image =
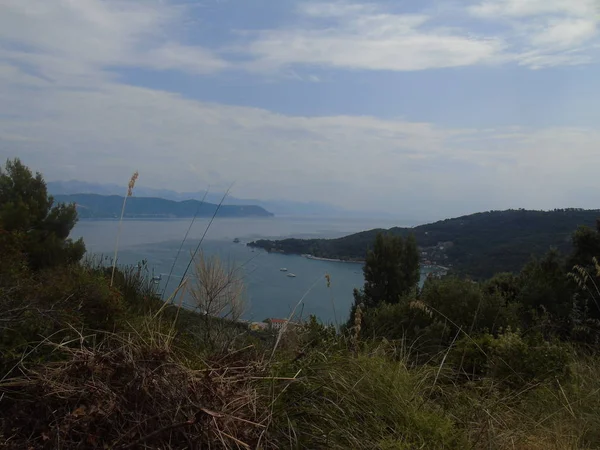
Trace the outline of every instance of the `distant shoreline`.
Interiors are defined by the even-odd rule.
[[[149,222],[158,221],[178,221],[191,219],[195,216],[180,216],[176,217],[154,216],[126,216],[121,220],[126,221],[145,221]],[[224,220],[254,219],[269,220],[273,219],[273,216],[227,216],[221,217],[217,215],[214,220]],[[118,217],[81,217],[77,219],[79,222],[92,221],[108,221],[117,222],[121,219]],[[212,216],[197,216],[195,220],[202,219],[206,219],[210,220]]]
[[[366,261],[362,260],[346,260],[330,258],[317,257],[312,255],[307,254],[303,254],[299,256],[301,256],[308,259],[320,261],[333,262],[348,263],[361,264],[365,264]],[[448,271],[451,269],[440,265],[421,265],[421,269],[427,268],[428,269],[433,269],[433,271]]]
[[[301,256],[306,258],[309,259],[321,261],[333,262],[352,263],[359,264],[363,264],[367,261],[359,260],[347,260],[328,258],[317,257],[312,255],[306,254],[302,254]]]

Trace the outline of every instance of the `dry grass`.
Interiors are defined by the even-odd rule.
[[[132,176],[128,184],[128,189],[127,194],[124,198],[120,217],[118,226],[118,230],[116,239],[115,248],[111,278],[110,285],[112,288],[117,261],[117,260],[121,230],[127,199],[133,195],[133,189],[139,175],[136,170]]]
[[[70,342],[44,344],[55,354],[55,361],[41,365],[21,364],[19,376],[0,382],[0,445],[9,448],[56,448],[60,449],[103,448],[218,449],[275,448],[404,449],[422,448],[459,449],[519,449],[526,450],[596,448],[600,441],[600,382],[597,378],[600,361],[578,359],[571,382],[558,385],[526,384],[521,389],[504,390],[489,382],[458,384],[452,369],[444,365],[412,367],[402,356],[408,351],[396,348],[394,343],[361,341],[358,348],[337,336],[316,334],[307,340],[300,329],[292,349],[281,343],[277,358],[269,362],[272,348],[239,347],[200,358],[200,351],[180,350],[175,325],[157,315],[140,321],[131,333],[80,335]]]
[[[264,427],[265,408],[261,408],[255,384],[264,372],[260,359],[248,358],[242,351],[229,356],[205,361],[202,369],[194,370],[173,351],[171,337],[156,331],[149,336],[135,333],[107,335],[101,344],[93,345],[94,337],[79,336],[79,345],[53,344],[53,350],[61,356],[60,361],[35,368],[22,368],[22,375],[1,383],[2,408],[1,419],[4,435],[0,437],[0,445],[14,449],[37,448],[70,449],[81,448],[158,448],[165,449],[188,448],[253,448]]]

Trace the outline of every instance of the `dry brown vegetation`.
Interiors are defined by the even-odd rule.
[[[256,378],[264,376],[264,368],[254,356],[242,351],[218,359],[202,361],[201,368],[192,369],[171,347],[172,337],[153,332],[152,340],[137,334],[109,334],[97,345],[92,344],[99,336],[79,336],[77,343],[45,344],[60,357],[58,361],[38,366],[22,367],[20,376],[1,381],[3,445],[10,448],[201,448],[205,445],[215,448],[254,448],[264,428],[263,424],[267,411],[254,386]]]

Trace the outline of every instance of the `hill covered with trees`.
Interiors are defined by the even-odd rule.
[[[454,273],[479,278],[489,277],[498,272],[517,271],[533,256],[542,254],[552,247],[565,254],[572,248],[571,235],[578,226],[594,226],[600,215],[600,210],[566,209],[547,211],[513,210],[484,212],[440,221],[411,228],[374,229],[335,239],[288,239],[275,241],[260,240],[247,244],[273,252],[296,254],[309,254],[317,257],[347,260],[364,260],[378,233],[382,232],[402,236],[414,235],[420,250],[421,263],[450,267]]]
[[[248,205],[219,205],[195,200],[176,201],[152,197],[130,197],[127,202],[127,207],[124,218],[180,218],[193,217],[196,213],[198,217],[211,217],[218,208],[217,217],[270,217],[274,215],[260,206]],[[116,218],[120,216],[124,197],[115,195],[81,194],[73,194],[71,195],[54,195],[56,201],[68,204],[75,203],[80,218]]]

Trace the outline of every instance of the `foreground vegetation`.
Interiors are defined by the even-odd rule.
[[[25,167],[13,161],[0,176],[0,445],[9,448],[174,448],[504,449],[557,449],[596,448],[600,447],[600,359],[597,354],[599,336],[598,281],[600,270],[595,260],[600,233],[592,229],[579,230],[574,236],[574,250],[567,261],[554,252],[530,262],[517,274],[499,274],[480,284],[458,278],[429,279],[421,291],[416,288],[414,242],[387,235],[379,235],[365,266],[365,288],[355,293],[356,302],[349,321],[340,331],[310,318],[299,328],[283,330],[277,335],[253,333],[229,318],[239,315],[239,285],[230,281],[233,272],[204,257],[196,264],[197,274],[211,274],[201,286],[183,284],[180,289],[191,289],[204,309],[215,308],[221,318],[178,308],[177,294],[163,303],[143,267],[117,268],[111,284],[112,269],[91,260],[81,261],[84,243],[67,240],[75,219],[70,206],[53,206],[46,196],[43,180],[32,176]]]

